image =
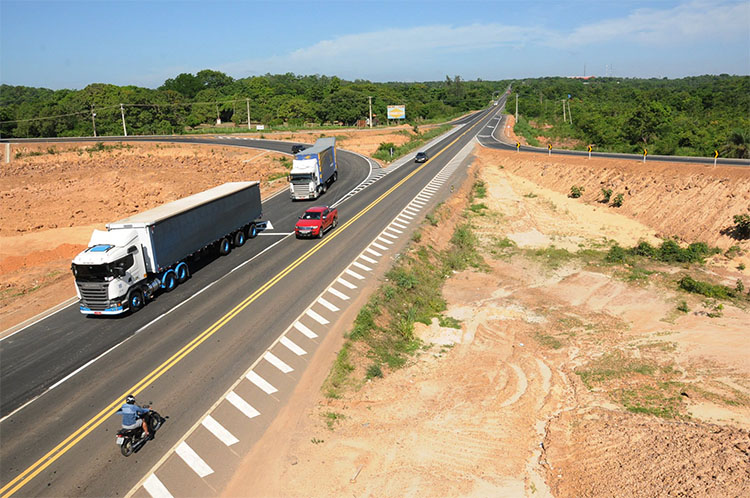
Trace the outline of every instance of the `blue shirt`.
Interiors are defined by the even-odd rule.
[[[148,412],[150,410],[147,408],[142,408],[138,405],[125,403],[117,413],[122,415],[122,426],[129,426],[135,424],[140,415]]]

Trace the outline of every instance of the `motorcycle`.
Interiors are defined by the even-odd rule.
[[[145,437],[141,424],[137,428],[131,429],[121,428],[116,435],[116,443],[120,448],[121,454],[126,457],[140,450],[150,438],[152,440],[156,432],[167,419],[158,413],[150,408],[148,412],[142,415],[142,419],[146,422],[150,432],[150,437]],[[144,408],[149,408],[151,405],[145,405]]]

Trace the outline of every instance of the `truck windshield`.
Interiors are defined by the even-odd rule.
[[[90,282],[99,282],[107,280],[111,275],[112,277],[111,264],[93,265],[84,265],[72,264],[72,270],[77,281]]]
[[[322,217],[320,212],[305,212],[302,217],[302,219],[309,220],[318,220]]]
[[[293,174],[289,176],[292,183],[307,183],[313,180],[313,175],[311,174]]]

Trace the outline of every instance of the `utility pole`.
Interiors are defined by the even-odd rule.
[[[567,121],[566,112],[566,104],[565,99],[562,100],[563,106],[563,121],[565,122]]]
[[[368,96],[369,104],[369,126],[371,130],[373,128],[372,109],[372,96]]]
[[[246,98],[247,112],[247,118],[248,122],[247,126],[249,131],[251,129],[250,120],[250,113],[249,102],[249,98]]]
[[[124,136],[128,136],[127,132],[125,119],[124,112],[124,108],[122,103],[120,104],[121,110],[121,111],[123,130]]]
[[[568,116],[570,124],[572,125],[572,115],[569,103],[569,100],[568,103]]]
[[[94,107],[92,104],[92,121],[93,133],[94,137],[97,137],[96,129],[95,124],[95,118],[96,114],[94,111]]]
[[[515,121],[518,122],[518,93],[516,93],[516,100],[515,117]]]

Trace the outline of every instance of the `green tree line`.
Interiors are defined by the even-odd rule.
[[[413,123],[447,118],[486,106],[494,94],[507,88],[507,82],[491,81],[464,81],[458,76],[437,82],[409,83],[375,83],[363,80],[347,81],[334,76],[282,74],[235,79],[219,71],[203,70],[196,74],[184,73],[167,80],[158,89],[104,84],[92,84],[81,90],[58,90],[4,85],[0,85],[0,134],[5,137],[91,136],[95,125],[98,135],[122,135],[122,112],[130,135],[182,133],[193,126],[215,123],[218,117],[224,122],[248,123],[247,102],[250,122],[274,126],[300,126],[308,123],[353,125],[359,120],[367,118],[369,111],[368,97],[372,97],[372,109],[380,123],[385,121],[387,105],[406,105],[407,121]]]
[[[678,79],[653,79],[597,78],[586,80],[566,78],[540,78],[513,82],[513,88],[519,97],[520,126],[527,130],[525,134],[559,139],[570,138],[578,139],[584,149],[589,143],[599,150],[642,153],[644,149],[653,154],[713,157],[715,149],[723,157],[750,158],[748,147],[750,140],[750,77],[723,75],[716,76],[708,75]],[[507,112],[515,113],[515,97],[508,99]],[[563,100],[566,102],[565,121],[563,121]]]

